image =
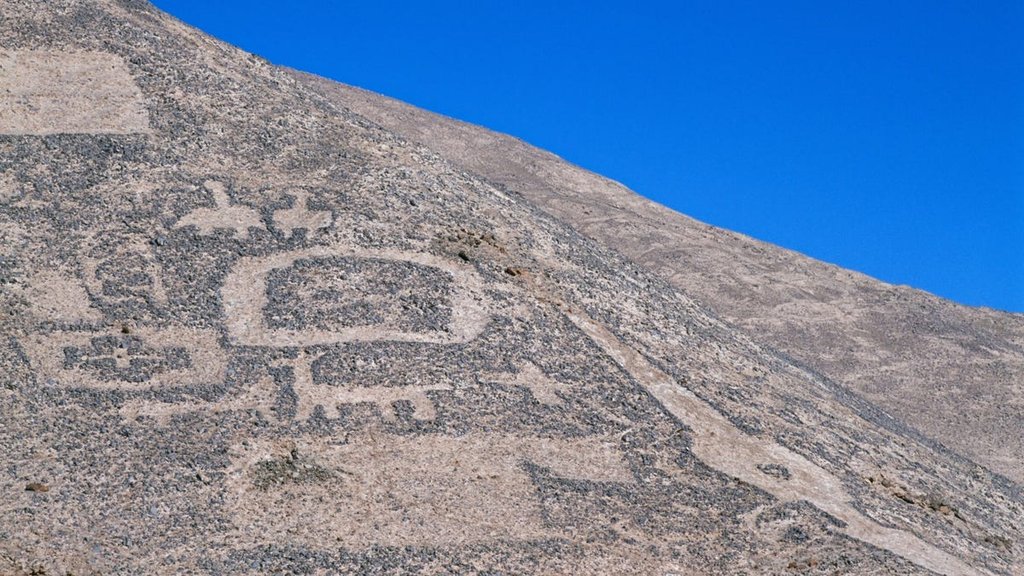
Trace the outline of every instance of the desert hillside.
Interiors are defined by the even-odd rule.
[[[587,171],[514,138],[435,114],[384,96],[296,71],[294,75],[339,105],[360,114],[405,137],[430,147],[443,157],[518,196],[663,278],[754,338],[867,399],[895,417],[959,453],[1021,484],[1024,478],[1024,315],[960,305],[905,286],[896,286],[700,222],[641,197],[617,183]]]
[[[1021,489],[991,463],[975,463],[928,438],[929,429],[869,394],[864,384],[803,362],[775,333],[730,314],[666,273],[682,256],[654,268],[626,242],[604,237],[551,207],[583,201],[586,185],[532,198],[450,150],[425,142],[255,56],[223,44],[138,0],[0,0],[0,484],[0,574],[1016,574],[1024,567]],[[752,289],[727,279],[742,276],[744,263],[776,266],[773,250],[760,255],[734,237],[745,258],[719,270],[692,265],[717,284],[708,294]],[[791,281],[815,291],[820,273],[801,274],[794,256]],[[1017,318],[992,315],[990,331],[1015,329]],[[672,253],[722,259],[683,242]],[[550,165],[582,179],[595,177],[552,160]],[[667,239],[680,229],[649,220]],[[789,286],[770,287],[781,308]],[[508,171],[520,172],[516,150],[509,150]],[[890,303],[876,314],[916,308]],[[725,233],[688,223],[713,238]],[[983,317],[936,301],[965,317]]]

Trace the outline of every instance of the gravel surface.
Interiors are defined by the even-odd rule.
[[[1021,490],[1002,477],[934,445],[856,394],[751,338],[663,279],[465,168],[323,97],[282,69],[212,39],[139,1],[1,1],[0,89],[45,62],[84,67],[98,79],[50,73],[18,106],[63,106],[44,130],[0,112],[0,563],[1,574],[526,574],[1014,574],[1023,567]],[[113,94],[146,115],[114,115],[97,104]]]

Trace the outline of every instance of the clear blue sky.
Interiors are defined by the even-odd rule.
[[[432,110],[519,136],[689,215],[896,283],[909,284],[964,303],[1024,312],[1024,1],[984,1],[737,2],[721,0],[669,2],[465,1],[402,2],[157,0],[155,4],[193,25],[269,60],[377,91]]]

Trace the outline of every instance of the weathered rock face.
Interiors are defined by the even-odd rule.
[[[0,507],[0,573],[779,573],[784,572],[1012,574],[1024,566],[1020,542],[1024,511],[1018,486],[924,440],[865,401],[755,342],[662,280],[518,198],[314,92],[282,70],[204,36],[141,2],[4,2],[0,6],[4,98],[0,118]]]
[[[300,72],[292,74],[335,102],[413,141],[427,145],[443,157],[535,205],[660,276],[748,334],[856,392],[932,438],[1020,484],[1024,476],[1024,316],[962,306],[907,287],[893,286],[732,232],[708,226],[641,197],[617,183],[587,171],[514,138],[419,109],[397,100]]]

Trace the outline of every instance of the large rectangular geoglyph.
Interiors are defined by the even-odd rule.
[[[547,469],[558,478],[590,482],[633,483],[633,476],[615,443],[601,437],[545,438],[496,434],[473,433],[458,437],[434,435],[402,436],[385,434],[364,436],[353,434],[340,444],[304,437],[278,444],[264,441],[248,441],[232,448],[233,465],[229,468],[227,501],[240,539],[261,543],[288,541],[316,547],[339,545],[361,548],[376,546],[458,546],[497,541],[539,539],[560,533],[546,524],[536,489],[527,468],[528,463]]]
[[[100,52],[14,51],[0,50],[0,134],[15,135],[44,135],[66,133],[102,133],[123,134],[149,131],[148,117],[141,92],[131,76],[123,60],[116,55]]]

